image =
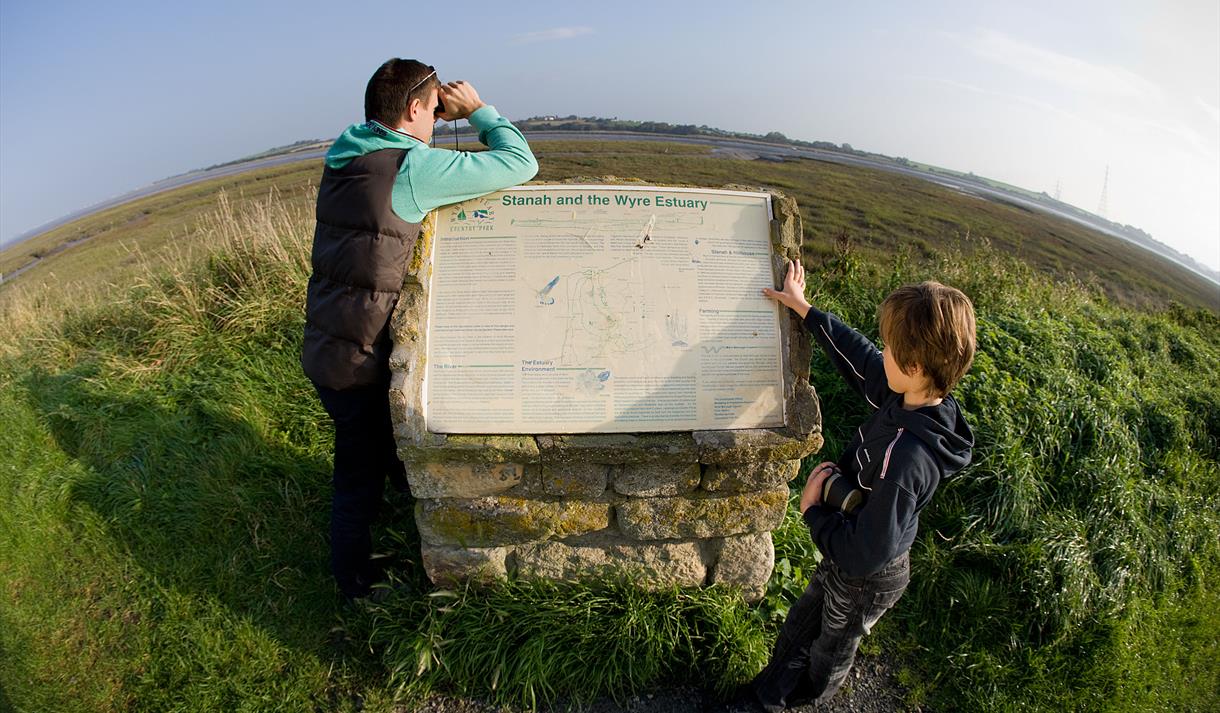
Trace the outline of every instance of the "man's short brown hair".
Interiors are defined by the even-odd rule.
[[[365,100],[365,121],[375,120],[391,128],[396,127],[412,99],[426,99],[431,89],[440,85],[434,68],[416,60],[393,58],[382,64],[371,77],[366,87]]]
[[[969,370],[976,350],[976,321],[972,302],[959,290],[931,280],[918,284],[901,287],[889,295],[880,306],[879,322],[882,339],[899,367],[906,371],[917,365],[922,368],[935,397],[944,397]]]

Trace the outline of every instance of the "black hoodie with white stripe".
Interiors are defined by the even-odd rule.
[[[881,352],[864,336],[842,323],[835,315],[811,308],[803,321],[849,386],[872,407],[872,415],[861,425],[837,462],[844,475],[855,479],[868,495],[864,505],[849,516],[827,506],[812,506],[802,514],[817,547],[849,576],[866,576],[881,570],[885,564],[910,548],[916,536],[919,513],[931,499],[941,479],[969,465],[974,437],[956,401],[949,395],[938,405],[904,410],[902,395],[889,389]]]

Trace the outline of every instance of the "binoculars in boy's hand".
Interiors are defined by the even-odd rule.
[[[822,504],[839,510],[850,515],[865,503],[865,492],[856,486],[854,479],[845,476],[837,467],[833,467],[830,474],[824,481],[822,485]]]

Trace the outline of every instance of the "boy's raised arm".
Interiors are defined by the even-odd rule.
[[[782,292],[764,288],[764,296],[780,301],[801,316],[806,327],[822,347],[844,380],[874,408],[878,408],[883,399],[890,393],[884,370],[883,358],[873,343],[861,334],[844,324],[833,314],[820,311],[809,304],[804,295],[805,285],[804,272],[799,260],[790,261]]]
[[[880,404],[890,393],[884,369],[883,357],[874,344],[863,335],[841,322],[835,315],[810,307],[804,319],[804,325],[812,333],[844,380],[875,409],[880,408]]]

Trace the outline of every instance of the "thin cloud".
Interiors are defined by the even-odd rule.
[[[1181,145],[1199,154],[1216,157],[1215,144],[1209,144],[1199,133],[1177,118],[1163,116],[1150,118],[1128,113],[1109,111],[1093,114],[1091,118],[1067,110],[1045,101],[1027,96],[980,87],[976,85],[949,79],[917,76],[911,76],[912,80],[931,82],[961,91],[994,97],[1026,105],[1046,113],[1052,113],[1077,123],[1086,131],[1106,131],[1128,136],[1138,133],[1158,133],[1177,141]],[[1210,107],[1204,105],[1205,112]]]
[[[566,40],[593,33],[593,28],[585,26],[575,26],[571,27],[560,27],[519,34],[513,37],[514,44],[522,44]]]
[[[912,80],[929,82],[942,85],[962,91],[999,98],[1005,100],[1023,104],[1045,112],[1054,113],[1072,121],[1077,122],[1087,127],[1096,127],[1096,122],[1045,101],[1022,95],[980,87],[975,85],[950,79],[920,76],[911,76]]]
[[[965,39],[966,48],[979,57],[1036,78],[1053,82],[1079,92],[1145,100],[1161,98],[1161,91],[1157,86],[1143,77],[1122,67],[1094,62],[1024,42],[993,30],[983,30]]]
[[[1220,107],[1210,104],[1201,97],[1196,96],[1195,99],[1197,106],[1205,112],[1213,122],[1220,123]]]
[[[1218,156],[1217,147],[1214,141],[1210,143],[1198,132],[1176,117],[1155,118],[1151,119],[1129,116],[1116,115],[1114,120],[1127,123],[1131,128],[1160,134],[1178,141],[1194,153],[1214,158]]]

